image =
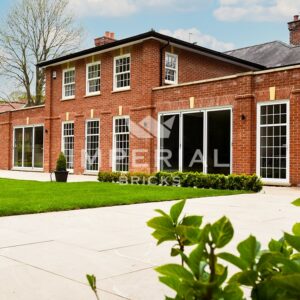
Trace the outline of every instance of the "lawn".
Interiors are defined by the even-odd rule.
[[[174,187],[168,187],[136,185],[122,185],[110,183],[87,182],[75,183],[69,183],[43,182],[0,179],[0,216],[47,212],[100,207],[109,206],[161,201],[215,196],[234,195],[246,192],[223,190],[201,189]]]

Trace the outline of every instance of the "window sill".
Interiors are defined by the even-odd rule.
[[[118,93],[122,92],[131,91],[131,88],[129,87],[127,88],[126,88],[114,90],[110,93],[114,94],[112,93]]]
[[[75,95],[74,97],[67,98],[63,98],[59,101],[66,101],[75,100]]]
[[[165,81],[164,83],[167,85],[178,85],[178,82]]]
[[[92,94],[87,94],[83,97],[86,98],[87,98],[99,96],[101,95],[101,92]]]

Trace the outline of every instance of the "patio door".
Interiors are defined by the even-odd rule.
[[[289,183],[289,103],[286,101],[280,101],[275,103],[264,103],[258,105],[258,118],[257,122],[258,126],[257,131],[257,143],[258,147],[257,151],[258,155],[257,160],[257,173],[262,177],[264,182],[269,183],[273,182],[284,183]]]
[[[14,144],[13,164],[14,168],[27,169],[43,169],[43,158],[44,154],[43,150],[44,140],[44,126],[27,126],[25,127],[19,127],[14,129]]]
[[[159,118],[160,123],[159,130],[159,153],[158,158],[160,171],[182,171],[187,172],[192,171],[208,173],[223,174],[229,175],[231,171],[231,108],[223,108],[221,109],[207,109],[199,111],[189,111],[161,114]]]

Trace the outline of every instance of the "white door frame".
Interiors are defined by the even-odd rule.
[[[287,126],[286,127],[287,131],[286,150],[286,179],[278,179],[262,178],[263,183],[270,184],[289,184],[290,180],[290,101],[288,100],[278,100],[274,101],[270,101],[262,102],[257,103],[257,121],[256,132],[257,130],[256,136],[257,140],[256,151],[256,172],[258,176],[261,176],[260,168],[261,166],[260,160],[261,162],[260,139],[261,138],[260,131],[261,126],[260,128],[261,111],[261,107],[264,106],[280,104],[286,104],[287,110],[287,115],[286,124],[282,124]]]
[[[161,116],[175,115],[179,115],[179,171],[182,171],[182,153],[183,131],[183,114],[199,113],[203,113],[203,155],[203,173],[207,174],[207,143],[208,139],[207,134],[207,113],[213,111],[221,111],[230,110],[230,119],[231,124],[230,135],[230,173],[232,173],[232,164],[233,166],[232,157],[232,149],[233,119],[232,106],[221,106],[219,107],[212,107],[200,109],[189,109],[177,111],[172,111],[162,112],[158,113],[158,117],[157,150],[157,171],[161,171],[160,164],[160,157],[161,135],[160,131],[161,127]]]
[[[29,125],[22,125],[14,126],[13,129],[13,139],[12,164],[12,168],[13,170],[28,171],[43,171],[44,169],[45,168],[40,168],[34,167],[34,161],[35,157],[34,153],[35,147],[34,141],[35,143],[35,132],[34,128],[38,127],[42,127],[43,129],[43,166],[44,166],[44,148],[45,138],[44,124],[33,124]],[[25,128],[31,128],[32,130],[32,167],[24,167],[24,146]],[[15,154],[15,130],[18,129],[22,129],[22,165],[21,167],[15,166],[15,160],[14,162]]]

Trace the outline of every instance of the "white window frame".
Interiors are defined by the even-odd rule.
[[[73,143],[73,169],[66,169],[70,172],[73,173],[74,171],[75,155],[75,125],[74,121],[64,121],[66,122],[62,122],[61,135],[61,153],[62,151],[65,155],[65,149],[64,136],[65,138],[64,131],[64,125],[67,124],[73,124],[74,128]]]
[[[91,173],[89,174],[98,173],[100,169],[100,161],[101,157],[100,152],[100,119],[87,119],[85,123],[85,173]],[[99,122],[99,131],[98,136],[99,140],[98,145],[98,169],[96,170],[88,170],[87,167],[87,152],[88,132],[88,123],[91,122],[96,122],[94,121]],[[88,135],[91,136],[95,136],[94,134],[92,135]]]
[[[156,164],[156,168],[158,172],[162,171],[160,167],[160,157],[161,135],[160,129],[161,127],[161,116],[174,115],[179,115],[179,125],[180,123],[179,132],[179,172],[183,170],[183,114],[198,113],[202,112],[203,114],[203,163],[203,173],[207,175],[207,146],[208,142],[207,129],[207,113],[215,111],[222,111],[229,110],[230,112],[231,123],[230,138],[230,174],[232,174],[233,160],[233,150],[232,146],[233,128],[233,117],[232,106],[221,106],[219,107],[212,107],[201,109],[195,109],[175,111],[162,112],[158,113],[157,145]]]
[[[68,100],[75,99],[76,89],[76,74],[75,67],[66,69],[63,70],[62,83],[62,100]],[[71,83],[65,84],[65,74],[70,71],[74,71],[74,82]],[[65,86],[70,84],[74,84],[74,95],[70,96],[65,96]]]
[[[119,119],[127,119],[129,120],[128,125],[128,130],[129,128],[128,135],[129,149],[128,166],[128,171],[122,171],[122,173],[128,173],[130,170],[130,117],[128,116],[118,116],[113,118],[113,143],[112,160],[112,171],[115,172],[116,170],[116,129],[116,120]],[[123,134],[125,134],[124,132]]]
[[[128,54],[122,55],[114,57],[114,62],[113,79],[113,91],[123,91],[130,90],[131,88],[131,55],[130,53]],[[129,57],[130,59],[130,64],[129,62],[130,68],[130,70],[125,72],[117,73],[116,72],[116,62],[118,59],[127,58]],[[125,87],[117,87],[117,75],[123,74],[127,74],[125,73],[129,73],[129,75],[130,85]]]
[[[286,179],[279,179],[273,178],[275,179],[262,178],[263,183],[270,184],[289,184],[290,182],[290,101],[288,100],[278,100],[274,101],[270,101],[257,103],[257,121],[256,136],[257,140],[256,153],[256,172],[258,176],[261,176],[260,167],[261,169],[261,162],[260,158],[261,158],[260,144],[261,136],[260,132],[261,124],[261,106],[275,105],[280,104],[286,104],[287,110],[287,115],[286,124],[275,124],[278,125],[286,125],[287,132],[286,139]]]
[[[173,71],[175,71],[175,81],[168,80],[165,78],[165,83],[168,84],[178,84],[178,71],[179,73],[178,66],[178,56],[179,55],[168,52],[165,52],[165,76],[166,78],[166,70],[169,69]],[[170,57],[176,58],[176,65],[175,69],[173,68],[167,67],[167,56],[172,56]]]
[[[44,149],[45,141],[45,125],[42,123],[40,124],[27,125],[21,126],[17,126],[13,127],[13,140],[12,163],[12,170],[22,170],[39,171],[43,171],[44,169],[44,163],[45,163],[44,159],[45,153]],[[32,139],[33,142],[32,147],[32,163],[33,161],[32,167],[22,167],[14,166],[15,148],[15,129],[22,129],[22,161],[24,164],[24,142],[25,128],[32,128],[33,132]],[[33,129],[37,127],[42,127],[44,136],[43,141],[43,167],[41,168],[34,167],[34,157],[35,147],[34,143],[35,139],[35,130]]]
[[[90,96],[99,95],[101,94],[101,61],[97,61],[95,62],[91,62],[93,63],[86,64],[86,96]],[[89,67],[94,66],[95,66],[98,65],[100,66],[100,75],[99,77],[91,78],[89,80],[88,76],[89,72]],[[91,80],[96,80],[98,79],[100,80],[100,84],[99,91],[93,92],[89,92],[89,89],[90,85],[89,85]]]

